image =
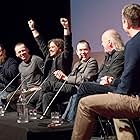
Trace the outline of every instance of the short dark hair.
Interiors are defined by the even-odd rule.
[[[83,43],[87,44],[87,45],[90,51],[91,49],[90,45],[88,41],[83,39],[83,40],[78,41],[77,46],[79,43]]]
[[[125,5],[123,9],[122,10],[122,16],[126,19],[127,19],[129,24],[133,27],[135,27],[133,28],[137,27],[135,28],[140,27],[140,5],[138,4],[128,4],[130,5]]]

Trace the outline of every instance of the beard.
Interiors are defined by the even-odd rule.
[[[1,55],[0,58],[0,64],[2,64],[6,61],[6,57],[5,53]]]

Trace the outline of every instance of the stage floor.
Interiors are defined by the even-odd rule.
[[[5,116],[1,117],[0,118],[0,132],[1,132],[0,136],[0,140],[59,140],[57,139],[64,140],[70,140],[72,131],[73,125],[69,123],[63,123],[62,125],[55,127],[48,127],[48,125],[50,122],[50,120],[46,119],[45,118],[41,120],[39,119],[30,121],[27,123],[22,123],[20,124],[16,122],[17,118],[17,116],[16,112],[8,113],[6,111]]]

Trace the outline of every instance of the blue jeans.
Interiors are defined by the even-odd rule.
[[[72,95],[70,99],[66,109],[63,115],[62,116],[63,119],[69,122],[73,122],[76,114],[78,104],[80,99],[83,97],[90,95],[102,93],[112,92],[115,88],[116,87],[110,86],[106,86],[98,84],[100,83],[92,82],[85,82],[80,85],[78,91],[77,89],[77,94]]]
[[[75,115],[77,103],[78,100],[79,102],[78,97],[78,96],[79,95],[75,94],[71,96],[69,100],[68,104],[64,113],[62,116],[62,120],[63,119],[69,122],[73,122]]]

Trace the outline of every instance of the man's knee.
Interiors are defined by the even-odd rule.
[[[87,83],[82,83],[79,87],[77,94],[80,95],[82,95],[86,93],[86,91],[87,85],[86,87]]]

